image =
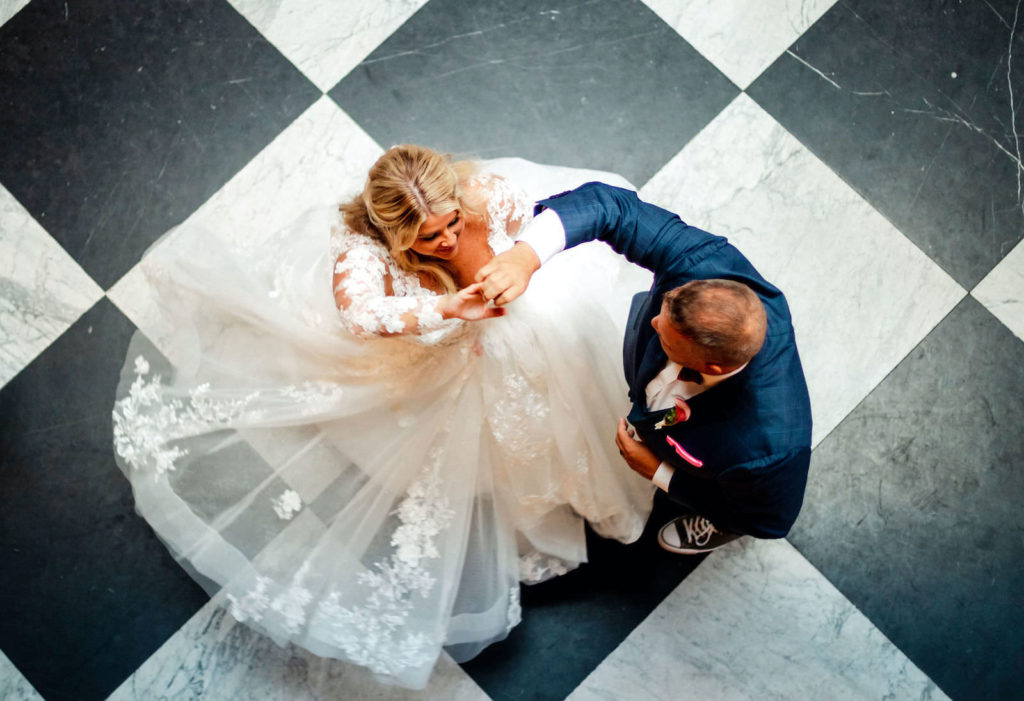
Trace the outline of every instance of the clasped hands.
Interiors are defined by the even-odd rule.
[[[447,296],[439,308],[444,318],[458,318],[472,321],[500,316],[506,313],[504,307],[522,294],[526,289],[533,274],[541,265],[539,257],[529,245],[519,242],[509,250],[494,257],[477,272],[475,283]]]

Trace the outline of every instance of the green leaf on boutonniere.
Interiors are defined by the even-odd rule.
[[[664,428],[673,425],[678,422],[678,415],[675,407],[673,407],[663,416],[664,417],[653,426],[655,430]]]

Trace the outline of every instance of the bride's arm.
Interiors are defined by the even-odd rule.
[[[333,283],[335,301],[343,327],[357,337],[391,336],[409,334],[420,335],[450,327],[456,323],[449,320],[475,320],[502,315],[505,310],[488,306],[478,293],[479,285],[470,286],[454,294],[439,296],[397,296],[393,294],[390,275],[385,262],[368,248],[355,247],[341,253],[335,261]]]

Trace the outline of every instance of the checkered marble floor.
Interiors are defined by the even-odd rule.
[[[1024,440],[1024,172],[1017,113],[1024,90],[1024,17],[1018,0],[940,2],[867,0],[337,0],[149,0],[145,1],[0,0],[0,662],[0,699],[387,698],[486,699],[1009,698],[1019,696],[1024,670]],[[734,242],[790,299],[812,399],[815,427],[810,483],[802,515],[786,541],[739,541],[700,560],[660,552],[653,539],[661,503],[642,542],[628,547],[591,538],[591,562],[572,574],[523,591],[524,621],[509,638],[463,666],[442,658],[428,689],[418,695],[380,686],[360,670],[276,645],[236,623],[179,568],[134,510],[130,489],[112,460],[110,409],[128,339],[137,327],[160,342],[136,265],[161,233],[188,218],[248,237],[272,230],[312,205],[338,200],[356,188],[384,146],[411,141],[482,158],[508,155],[620,172],[641,187],[641,195]]]

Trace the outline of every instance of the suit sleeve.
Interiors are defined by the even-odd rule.
[[[675,214],[640,200],[635,192],[592,181],[572,191],[538,202],[538,209],[547,208],[557,213],[565,230],[566,249],[594,239],[603,241],[631,261],[654,272],[656,276],[682,274],[726,245],[725,239],[686,224]]]

